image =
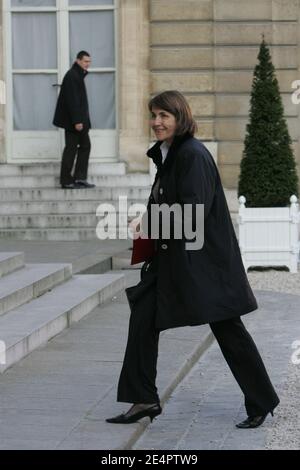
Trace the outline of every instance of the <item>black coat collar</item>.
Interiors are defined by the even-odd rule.
[[[80,76],[80,77],[85,78],[85,77],[88,73],[89,72],[85,70],[76,62],[75,61],[72,67]]]
[[[147,151],[147,156],[152,159],[156,166],[159,172],[160,173],[164,172],[172,166],[174,159],[179,148],[183,143],[191,137],[189,134],[186,134],[182,136],[175,136],[175,137],[170,147],[164,164],[162,164],[162,156],[161,152],[160,147],[163,141],[158,141]]]

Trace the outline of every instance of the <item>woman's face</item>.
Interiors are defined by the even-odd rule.
[[[157,139],[162,141],[166,141],[171,144],[175,135],[177,125],[176,120],[174,115],[170,113],[163,109],[153,107],[151,113],[150,123],[153,130],[155,134]]]

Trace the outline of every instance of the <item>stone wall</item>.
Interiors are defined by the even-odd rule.
[[[299,62],[299,22],[300,0],[220,0],[150,0],[151,93],[155,93],[167,89],[177,89],[183,92],[191,104],[193,112],[199,124],[199,137],[204,141],[218,141],[218,163],[223,183],[228,188],[236,188],[245,132],[245,127],[248,120],[249,102],[253,71],[256,62],[260,42],[263,34],[270,47],[280,86],[289,128],[293,141],[297,163],[300,164],[299,145],[299,107],[291,103],[291,84],[293,80],[300,79]]]

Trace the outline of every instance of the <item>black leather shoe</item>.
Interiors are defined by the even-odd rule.
[[[267,412],[266,414],[259,416],[250,416],[245,420],[237,424],[236,425],[237,428],[243,429],[247,429],[259,427],[265,420],[268,414]],[[271,415],[273,416],[273,411],[270,411]]]
[[[140,411],[134,414],[128,415],[128,413],[122,414],[112,418],[106,419],[106,422],[110,423],[119,424],[128,424],[133,423],[144,417],[148,416],[152,422],[154,418],[162,412],[161,406],[159,404],[155,404],[155,405]]]
[[[61,186],[63,190],[64,189],[75,189],[79,187],[75,184],[73,183],[69,183],[71,184],[66,184]]]
[[[76,180],[75,183],[78,188],[94,188],[95,186],[95,184],[89,183],[85,180]]]

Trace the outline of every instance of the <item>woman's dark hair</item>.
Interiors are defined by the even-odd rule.
[[[169,90],[161,93],[153,97],[149,102],[148,107],[151,112],[154,107],[162,109],[174,115],[177,123],[176,135],[183,135],[188,134],[192,136],[197,132],[197,125],[194,119],[189,105],[187,101],[183,95],[179,92],[175,90]]]

